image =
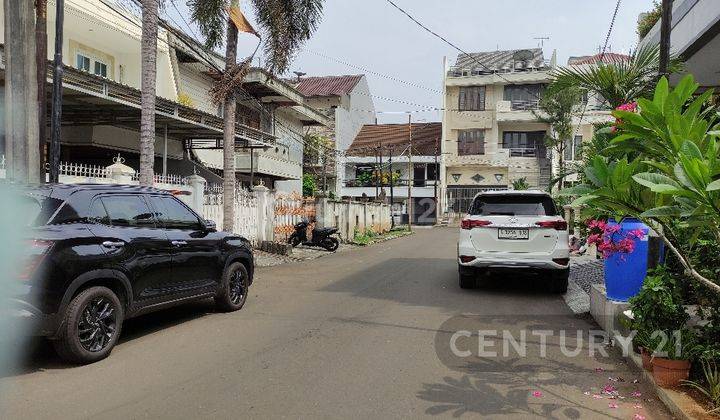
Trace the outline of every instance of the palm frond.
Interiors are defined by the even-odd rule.
[[[263,49],[267,60],[267,70],[275,74],[280,74],[287,71],[294,55],[307,39],[308,40],[319,25],[322,15],[323,0],[252,0],[258,25],[263,35],[264,43]]]
[[[198,25],[201,34],[205,40],[206,47],[211,50],[221,46],[223,43],[225,36],[227,20],[226,15],[226,10],[229,5],[228,0],[188,0],[187,4],[191,13],[191,20]]]

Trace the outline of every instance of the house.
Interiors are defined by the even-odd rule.
[[[602,97],[592,94],[586,96],[573,118],[573,135],[571,139],[565,139],[563,162],[567,168],[582,159],[583,143],[591,141],[597,125],[614,121],[609,104]],[[592,55],[568,58],[567,66],[581,69],[595,66],[601,62],[607,64],[615,64],[631,60],[629,55],[609,52]],[[553,176],[558,176],[560,172],[560,161],[559,156],[552,156]],[[574,173],[563,178],[565,182],[573,183],[579,180],[578,174]]]
[[[438,195],[441,189],[440,176],[440,142],[442,134],[442,122],[431,123],[395,124],[374,124],[364,125],[351,144],[346,153],[342,177],[341,196],[362,199],[368,198],[388,201],[393,204],[393,213],[398,223],[407,223],[408,197],[412,197],[412,223],[417,224],[436,224]]]
[[[532,49],[483,52],[459,55],[454,66],[449,67],[445,64],[443,101],[441,178],[443,186],[441,197],[444,210],[454,213],[466,213],[474,196],[480,191],[492,189],[505,189],[515,181],[523,178],[534,188],[544,188],[548,186],[551,176],[551,163],[545,143],[545,137],[550,131],[549,125],[538,121],[533,112],[538,106],[538,100],[545,87],[552,79],[550,72],[555,63],[544,58],[542,48]]]
[[[63,48],[64,65],[61,160],[91,165],[108,166],[119,152],[127,164],[136,169],[139,165],[141,26],[140,12],[117,0],[66,0]],[[205,50],[200,43],[162,19],[158,30],[155,168],[157,173],[185,176],[198,173],[214,184],[222,181],[223,108],[211,100],[209,92],[224,65],[223,56]],[[246,78],[243,95],[238,95],[235,142],[237,178],[247,184],[252,178],[269,186],[291,191],[301,191],[303,130],[306,125],[330,124],[330,120],[305,103],[305,98],[291,86],[259,69],[251,69]],[[55,26],[54,8],[48,9],[48,28]],[[54,32],[49,30],[49,46],[54,44]],[[51,47],[47,59],[54,54]]]
[[[306,97],[308,105],[320,110],[332,119],[332,127],[322,127],[310,129],[309,133],[328,138],[334,145],[333,159],[329,158],[330,153],[321,154],[317,153],[308,154],[313,158],[306,161],[306,172],[322,178],[328,191],[332,191],[337,195],[341,195],[341,186],[344,178],[344,155],[363,126],[376,122],[375,109],[366,76],[362,75],[342,75],[336,76],[301,77],[295,81],[295,88]],[[332,164],[332,168],[323,167]]]
[[[671,53],[683,59],[685,63],[685,72],[692,74],[703,89],[720,87],[720,74],[718,70],[718,56],[720,52],[720,2],[716,0],[674,0],[672,7],[670,46]],[[645,37],[639,41],[638,48],[648,45],[659,45],[661,21],[658,21]],[[671,76],[671,83],[675,83],[683,76],[681,74]]]

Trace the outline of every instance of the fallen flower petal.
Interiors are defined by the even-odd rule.
[[[637,404],[632,407],[635,409],[643,409],[643,406],[641,404]]]
[[[633,397],[640,397],[642,396],[641,392],[637,391],[633,391],[630,395]]]
[[[596,394],[592,396],[594,397],[593,398],[597,399],[601,399],[605,398],[601,395]]]
[[[544,394],[540,391],[533,391],[532,396],[538,398],[542,397],[543,395]]]
[[[645,416],[643,416],[639,414],[635,414],[633,418],[635,420],[644,420],[646,419]]]
[[[608,407],[612,409],[617,409],[618,407],[619,406],[615,403],[610,403],[609,402]]]

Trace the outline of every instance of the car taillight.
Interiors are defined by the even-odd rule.
[[[44,258],[47,254],[53,244],[53,241],[41,240],[30,240],[26,242],[25,252],[19,266],[18,274],[18,278],[22,280],[29,280]]]
[[[492,222],[485,220],[481,220],[465,219],[461,221],[461,228],[464,229],[472,229],[478,227],[484,227],[492,224]]]
[[[563,220],[558,220],[554,221],[542,221],[536,222],[536,225],[543,228],[550,228],[561,231],[566,230],[567,230],[567,224],[568,223]]]

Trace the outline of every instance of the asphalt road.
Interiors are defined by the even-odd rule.
[[[455,258],[456,228],[419,229],[415,235],[310,261],[260,269],[244,310],[229,314],[215,313],[210,302],[185,306],[127,321],[121,341],[108,359],[92,365],[77,367],[62,364],[43,343],[38,344],[23,363],[0,378],[3,418],[123,418],[387,418],[391,417],[576,418],[664,418],[668,415],[644,384],[632,382],[636,376],[612,349],[609,356],[590,355],[587,339],[577,357],[561,355],[560,330],[572,331],[567,348],[575,349],[575,330],[586,332],[597,327],[584,317],[573,315],[560,296],[543,292],[543,278],[526,278],[513,274],[499,274],[485,281],[481,288],[467,291],[458,288]],[[524,355],[512,347],[503,355],[504,341],[490,339],[499,355],[456,357],[450,350],[450,339],[457,330],[473,331],[471,337],[456,336],[458,351],[479,352],[479,330],[496,330],[482,334],[502,336],[504,329],[517,342],[525,331],[528,344]],[[620,398],[612,399],[601,391],[606,384],[617,388]],[[551,331],[545,355],[539,354],[544,330]]]

